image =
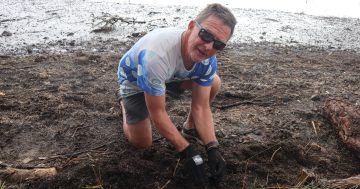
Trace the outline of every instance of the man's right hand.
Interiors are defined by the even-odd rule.
[[[185,161],[185,167],[187,170],[187,171],[191,172],[194,177],[195,182],[199,184],[205,185],[207,181],[207,178],[205,172],[204,166],[204,162],[202,158],[198,152],[196,152],[194,148],[190,145],[189,146],[184,149],[184,150],[180,152],[181,159],[184,159]]]

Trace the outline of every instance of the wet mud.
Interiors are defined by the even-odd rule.
[[[154,143],[152,148],[145,150],[136,150],[128,144],[121,129],[122,120],[120,108],[116,100],[115,92],[117,88],[116,71],[118,60],[129,46],[121,44],[115,48],[125,48],[121,53],[102,52],[96,53],[83,51],[71,53],[49,53],[0,57],[0,102],[1,116],[0,139],[1,163],[16,168],[56,167],[57,174],[52,177],[13,181],[2,178],[10,188],[82,188],[86,187],[123,188],[199,188],[192,182],[172,146],[154,130]],[[222,89],[212,106],[217,136],[221,144],[221,150],[227,162],[227,173],[219,188],[240,188],[285,187],[310,184],[321,186],[317,179],[327,179],[346,178],[360,173],[358,165],[359,159],[340,142],[335,129],[320,113],[326,99],[336,97],[346,99],[358,108],[360,104],[359,91],[360,55],[354,51],[327,49],[307,46],[289,47],[268,43],[255,43],[253,44],[234,44],[219,54],[219,74],[222,79]],[[169,115],[177,126],[181,126],[186,118],[190,103],[190,93],[179,96],[167,96]],[[300,176],[305,171],[311,171],[315,176],[311,181]],[[194,144],[203,154],[204,150],[201,145]]]

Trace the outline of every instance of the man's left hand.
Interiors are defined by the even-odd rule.
[[[221,181],[225,173],[226,168],[226,164],[224,159],[218,149],[219,148],[213,148],[208,151],[207,150],[208,158],[208,162],[210,170],[210,174],[211,174],[210,178],[210,182],[213,184],[218,185]]]

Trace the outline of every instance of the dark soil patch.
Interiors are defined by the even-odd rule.
[[[59,173],[53,178],[21,181],[17,183],[5,181],[8,188],[83,188],[89,186],[102,186],[106,188],[162,188],[197,188],[183,169],[181,165],[177,166],[178,157],[172,146],[154,131],[154,146],[147,150],[136,150],[127,143],[121,129],[122,119],[115,95],[117,87],[116,73],[118,60],[125,51],[118,53],[99,53],[81,52],[62,54],[42,54],[23,56],[0,56],[0,161],[14,167],[56,167]],[[360,104],[360,55],[352,51],[320,49],[315,47],[282,47],[272,44],[258,44],[246,45],[232,45],[219,55],[219,74],[223,81],[222,90],[212,107],[218,138],[221,144],[221,149],[227,162],[227,174],[219,188],[249,188],[295,186],[300,182],[299,176],[302,169],[312,170],[318,178],[327,179],[344,178],[360,174],[359,159],[339,142],[336,131],[321,114],[321,109],[325,100],[331,97],[339,97],[347,100],[359,108]],[[180,126],[184,121],[189,108],[189,94],[179,97],[167,96],[169,114],[176,125]],[[196,147],[204,153],[201,145]]]

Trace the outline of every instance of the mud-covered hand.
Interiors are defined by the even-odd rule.
[[[191,172],[192,176],[194,177],[194,181],[198,184],[206,185],[207,179],[205,172],[204,166],[204,162],[202,158],[198,152],[190,145],[188,147],[181,152],[180,153],[181,159],[185,160],[185,167],[187,170],[187,171]]]
[[[225,161],[217,147],[216,148],[212,148],[207,151],[208,157],[208,163],[210,171],[211,177],[210,175],[210,180],[209,180],[212,185],[218,185],[221,181],[225,173],[226,168],[226,164]]]

